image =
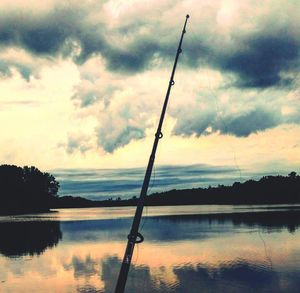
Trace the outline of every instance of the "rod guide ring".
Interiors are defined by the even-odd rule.
[[[137,236],[135,239],[134,235],[130,234],[127,236],[128,240],[130,240],[137,244],[140,243],[141,243],[145,240],[144,239],[143,235],[138,232],[137,235]]]
[[[164,136],[163,135],[162,132],[159,132],[158,134],[158,132],[154,135],[160,139]]]

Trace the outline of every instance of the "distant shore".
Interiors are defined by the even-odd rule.
[[[296,172],[292,172],[286,176],[263,176],[259,181],[251,180],[242,183],[236,182],[229,186],[219,185],[215,187],[200,188],[177,190],[176,189],[164,192],[151,194],[145,198],[144,206],[165,206],[188,205],[239,205],[300,204],[300,176]],[[9,215],[50,212],[51,209],[60,208],[76,208],[99,207],[109,207],[136,206],[139,199],[135,196],[129,199],[123,199],[119,198],[115,199],[110,198],[105,200],[95,201],[80,197],[66,196],[53,196],[50,200],[48,199],[47,205],[24,207],[19,206],[8,209],[0,208],[0,215]]]

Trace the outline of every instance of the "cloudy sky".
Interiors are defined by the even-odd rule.
[[[67,168],[115,168],[144,166],[147,162],[166,89],[185,15],[189,13],[190,17],[175,78],[176,83],[173,88],[163,130],[164,136],[160,143],[156,163],[162,165],[202,164],[224,166],[233,166],[254,171],[300,170],[300,75],[300,4],[297,0],[233,1],[175,1],[163,0],[155,1],[129,0],[125,1],[109,0],[64,1],[48,0],[42,1],[0,0],[0,163],[23,165],[34,165],[42,169]]]

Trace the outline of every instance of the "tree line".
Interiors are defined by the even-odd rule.
[[[300,176],[294,171],[286,176],[279,175],[275,176],[265,176],[257,181],[252,179],[244,182],[245,183],[236,182],[231,186],[219,185],[215,187],[189,189],[183,190],[173,190],[165,192],[153,194],[147,197],[146,201],[146,205],[163,205],[167,204],[171,205],[190,204],[289,204],[300,203]]]
[[[101,201],[93,201],[78,197],[67,196],[59,198],[57,193],[59,189],[59,183],[51,174],[43,172],[32,166],[19,167],[12,165],[0,165],[0,214],[7,214],[27,212],[32,212],[49,211],[50,208],[70,207],[123,206],[133,206],[137,204],[138,199],[134,196],[130,199],[123,199],[119,198],[115,200],[110,199]],[[145,205],[177,205],[200,204],[289,204],[300,203],[300,177],[296,172],[292,172],[286,176],[265,176],[258,180],[249,180],[243,183],[237,182],[230,186],[219,185],[215,187],[186,189],[182,190],[172,190],[164,192],[152,194],[146,197],[145,201]]]

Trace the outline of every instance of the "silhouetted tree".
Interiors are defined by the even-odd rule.
[[[41,172],[38,168],[32,166],[30,167],[26,166],[23,168],[12,165],[0,165],[0,188],[1,192],[0,199],[0,213],[5,213],[29,211],[37,211],[48,210],[51,200],[56,197],[59,187],[59,182],[56,181],[53,175]]]
[[[298,174],[294,171],[290,173],[289,172],[288,176],[293,179],[296,179],[297,175]]]

